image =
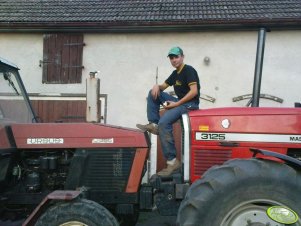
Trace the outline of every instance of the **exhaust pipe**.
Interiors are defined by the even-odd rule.
[[[258,35],[257,48],[256,60],[255,69],[254,79],[252,97],[252,101],[251,99],[252,104],[251,107],[259,107],[260,92],[261,86],[262,71],[264,55],[265,42],[266,32],[266,28],[260,28]]]
[[[100,121],[100,113],[99,115],[100,107],[99,93],[100,89],[100,79],[98,78],[96,78],[96,76],[99,71],[94,71],[96,72],[90,72],[90,78],[87,78],[86,81],[86,122],[91,122],[95,123],[95,122],[99,123]]]

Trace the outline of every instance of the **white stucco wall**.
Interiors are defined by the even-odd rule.
[[[85,34],[84,39],[85,45],[83,55],[83,84],[58,85],[42,84],[42,68],[38,65],[43,56],[43,34],[11,34],[5,33],[0,35],[0,56],[18,65],[28,92],[33,93],[53,94],[62,93],[85,93],[85,80],[91,71],[99,70],[101,81],[100,89],[102,94],[108,94],[107,105],[107,123],[122,126],[134,127],[137,122],[142,123],[147,122],[145,113],[147,92],[152,87],[156,80],[156,68],[158,67],[159,83],[162,83],[173,70],[166,55],[171,46],[179,45],[183,48],[185,56],[185,62],[195,67],[199,74],[202,86],[201,92],[217,99],[215,103],[202,100],[201,107],[206,108],[230,106],[244,106],[248,100],[232,103],[233,97],[252,93],[257,41],[257,31],[218,32],[163,33],[145,34]],[[263,71],[262,88],[262,93],[273,95],[285,100],[282,104],[277,103],[270,100],[261,100],[261,106],[293,106],[294,102],[301,101],[300,89],[301,79],[301,31],[274,31],[267,34]],[[210,57],[209,66],[204,63],[204,57]]]

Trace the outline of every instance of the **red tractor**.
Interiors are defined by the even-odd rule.
[[[140,211],[150,211],[155,208],[163,215],[177,215],[177,223],[181,226],[252,226],[301,225],[301,193],[301,108],[257,108],[259,100],[260,79],[264,45],[265,29],[259,31],[259,38],[252,107],[221,108],[193,111],[182,116],[182,169],[169,177],[152,176],[147,183],[140,184],[147,169],[147,160],[151,144],[148,134],[138,130],[96,123],[39,123],[33,111],[27,94],[16,66],[0,58],[0,85],[1,89],[0,102],[0,220],[8,222],[24,218],[23,226],[73,226],[79,225],[100,226],[135,225]]]

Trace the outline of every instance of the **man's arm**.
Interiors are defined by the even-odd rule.
[[[160,91],[164,91],[169,85],[168,84],[164,82],[163,84],[159,85],[157,85],[157,84],[153,86],[152,91],[151,93],[154,99],[157,99],[158,95],[159,97]]]
[[[166,109],[169,109],[180,106],[181,105],[193,99],[198,93],[197,83],[194,83],[189,86],[190,90],[183,98],[176,102],[174,102],[168,101],[168,105],[164,108]]]

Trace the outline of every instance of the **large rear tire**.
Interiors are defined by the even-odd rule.
[[[38,220],[35,226],[95,226],[119,226],[119,225],[114,217],[107,209],[95,202],[90,200],[82,199],[68,202],[61,202],[54,205],[49,208]]]
[[[270,206],[279,205],[284,205],[295,211],[301,217],[301,173],[292,168],[287,165],[271,161],[252,159],[245,160],[239,159],[227,161],[224,165],[213,167],[206,172],[201,179],[193,184],[189,189],[184,200],[183,200],[179,209],[177,220],[178,225],[183,226],[263,226],[268,225],[273,226],[277,225],[279,226],[285,224],[279,224],[272,220],[267,216],[266,211]],[[301,226],[300,218],[293,226]]]

